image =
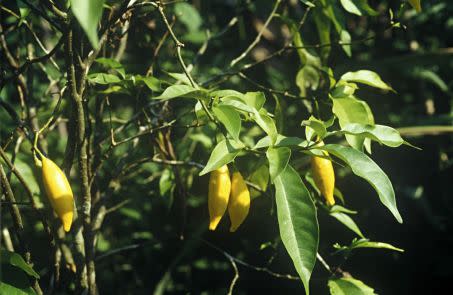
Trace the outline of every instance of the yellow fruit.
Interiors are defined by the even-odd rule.
[[[42,172],[44,187],[50,202],[54,210],[62,222],[65,231],[67,232],[70,230],[73,218],[74,204],[73,194],[67,178],[63,172],[54,162],[42,156]]]
[[[325,199],[327,204],[331,206],[335,204],[334,194],[335,182],[335,176],[333,166],[331,161],[327,159],[319,157],[311,157],[311,167],[314,181],[316,185]],[[322,153],[327,156],[328,155],[327,151]]]
[[[420,0],[408,0],[408,1],[413,8],[418,12],[420,12],[422,10]]]
[[[208,205],[210,218],[209,229],[214,231],[226,211],[229,199],[231,188],[231,182],[229,172],[227,165],[224,165],[216,170],[212,171],[210,175],[209,185],[208,200]]]
[[[240,226],[247,216],[249,212],[250,204],[250,194],[246,184],[242,176],[239,172],[234,172],[232,176],[231,194],[228,206],[228,210],[230,218],[231,224],[230,228],[230,232],[234,232]]]

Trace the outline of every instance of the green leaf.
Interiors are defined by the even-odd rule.
[[[125,70],[122,64],[114,59],[112,58],[108,58],[100,57],[102,58],[98,58],[95,60],[98,64],[99,63],[108,68],[110,68],[114,70],[119,73],[122,76],[123,80],[126,76]]]
[[[301,2],[310,7],[315,7],[315,4],[310,1],[306,0],[300,0]]]
[[[176,73],[168,72],[169,73],[165,73],[177,81],[182,82],[182,83],[190,86],[192,85],[189,79],[186,74],[180,73]]]
[[[239,113],[231,106],[219,104],[219,105],[213,107],[212,110],[217,119],[223,124],[228,132],[235,140],[239,141],[239,136],[241,128],[241,119]]]
[[[36,294],[31,287],[26,288],[28,289],[16,288],[15,286],[8,284],[4,282],[0,282],[0,294],[15,295],[29,295]]]
[[[345,278],[331,279],[328,282],[329,289],[331,295],[377,295],[372,288],[366,285],[361,281],[353,278],[349,278],[343,277]]]
[[[319,240],[319,232],[316,209],[308,191],[297,172],[288,164],[285,169],[274,181],[276,192],[277,215],[279,224],[280,234],[282,241],[285,246],[304,285],[306,294],[309,294],[309,282],[312,271],[315,264]]]
[[[197,99],[203,99],[206,95],[206,91],[194,88],[194,87],[186,85],[172,85],[165,89],[165,91],[159,96],[153,98],[156,99],[171,99],[181,97],[185,97]]]
[[[243,147],[243,146],[236,142],[231,140],[226,139],[218,143],[212,152],[208,161],[205,167],[199,174],[201,176],[218,168],[233,161],[235,157],[236,157]]]
[[[235,90],[227,89],[225,90],[216,90],[209,92],[209,95],[213,97],[218,97],[223,98],[221,97],[231,96],[236,97],[240,99],[245,102],[244,98],[244,94]]]
[[[342,48],[348,57],[350,57],[352,56],[351,45],[347,45],[351,43],[351,36],[347,30],[342,30],[340,33],[340,39]]]
[[[368,5],[368,0],[341,0],[341,3],[344,9],[349,12],[360,16],[367,14],[371,16],[375,16],[379,14],[378,13]]]
[[[405,143],[398,131],[390,127],[382,125],[359,124],[357,123],[348,123],[339,131],[334,133],[357,135],[369,138],[387,146],[392,147],[397,147]]]
[[[280,100],[277,95],[273,95],[273,96],[275,100],[275,110],[274,108],[275,121],[278,133],[282,133],[284,126],[284,112],[280,102]]]
[[[360,71],[352,72],[348,72],[341,76],[340,80],[346,81],[349,82],[355,82],[364,84],[377,88],[394,91],[393,90],[389,85],[382,81],[382,80],[378,74],[372,71],[366,70],[358,70]]]
[[[315,90],[318,88],[319,84],[320,76],[318,70],[314,67],[310,65],[304,65],[298,72],[296,76],[296,84],[298,87],[300,91],[300,96],[305,97],[307,92],[306,90],[308,89]]]
[[[251,107],[247,105],[241,100],[238,98],[234,96],[226,96],[228,97],[223,97],[222,100],[221,104],[226,106],[230,106],[239,111],[242,111],[248,113],[253,113],[254,111],[255,110]]]
[[[329,215],[336,219],[343,224],[348,228],[358,235],[359,237],[364,238],[365,238],[363,234],[357,225],[351,217],[344,213],[340,212],[330,212]]]
[[[102,17],[104,0],[70,0],[71,5],[71,9],[76,18],[85,32],[93,48],[97,48],[99,40],[98,41],[97,28],[98,24]]]
[[[316,7],[318,8],[313,10],[313,18],[315,22],[318,33],[320,44],[331,44],[331,37],[330,39],[331,31],[331,24],[330,20],[326,14],[324,13],[324,9],[321,7]],[[331,50],[331,46],[321,46],[320,51],[323,62],[327,61]]]
[[[91,82],[97,84],[101,84],[103,85],[117,83],[121,82],[121,79],[117,76],[112,74],[104,73],[94,73],[87,76],[89,82]]]
[[[356,99],[353,97],[348,97],[346,98],[334,98],[332,112],[335,114],[339,121],[340,127],[343,128],[349,123],[374,124],[374,118],[370,108],[367,103],[361,100]],[[358,150],[362,151],[364,144],[368,145],[367,150],[370,151],[370,140],[364,139],[366,138],[349,135],[345,135],[346,139],[351,146]]]
[[[264,104],[266,99],[264,93],[262,92],[248,92],[243,96],[243,100],[244,100],[246,104],[255,109],[258,111],[260,111]]]
[[[161,85],[161,81],[158,79],[152,76],[146,76],[136,75],[135,77],[136,81],[139,81],[144,83],[150,90],[158,92],[162,91]]]
[[[327,133],[327,130],[325,125],[323,121],[319,120],[312,116],[307,120],[302,121],[301,125],[306,127],[305,131],[306,137],[307,140],[312,141],[314,137],[314,135],[318,135],[321,139],[323,139]]]
[[[307,141],[297,137],[286,137],[282,135],[278,134],[275,142],[273,146],[276,147],[293,147],[297,146],[301,147],[305,147],[309,144],[308,143]],[[253,149],[266,148],[270,146],[272,146],[272,142],[269,136],[266,136],[259,140],[255,146],[254,145]]]
[[[250,175],[247,179],[252,183],[253,183],[261,189],[261,191],[266,191],[269,181],[269,170],[266,161],[262,161],[262,163],[259,163],[253,167],[252,173]],[[261,195],[262,193],[252,187],[250,192],[252,200],[253,199]]]
[[[288,164],[291,154],[291,149],[286,147],[275,148],[269,147],[266,153],[269,163],[269,171],[271,182],[273,182],[276,177],[285,169]]]
[[[191,4],[183,2],[179,2],[174,5],[174,10],[178,20],[184,24],[190,32],[195,32],[199,30],[201,25],[202,25],[202,19],[197,9],[194,8]]]
[[[341,252],[341,251],[345,251],[349,252],[355,249],[363,248],[367,248],[384,249],[400,252],[404,252],[404,250],[400,248],[398,248],[390,244],[381,242],[374,242],[367,239],[361,238],[363,239],[357,239],[355,237],[349,246],[342,246],[338,244],[334,244],[334,248]]]
[[[19,268],[25,272],[29,275],[34,277],[34,278],[38,279],[40,278],[39,274],[36,273],[30,265],[26,263],[22,256],[14,252],[7,251],[7,250],[2,249],[0,250],[1,256],[1,260],[0,258],[1,263],[6,263],[14,266]]]
[[[402,219],[398,211],[395,198],[395,195],[392,184],[388,177],[375,162],[363,153],[354,149],[336,144],[329,144],[318,148],[326,151],[340,159],[350,166],[354,174],[364,179],[376,190],[383,205],[389,209],[399,223],[402,223]]]
[[[253,112],[253,120],[263,129],[265,133],[269,136],[273,143],[275,143],[278,135],[277,129],[274,121],[270,116],[266,114],[268,112],[263,109],[259,112],[255,110]]]

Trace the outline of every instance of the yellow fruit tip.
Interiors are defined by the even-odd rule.
[[[69,232],[71,227],[71,223],[67,223],[63,224],[63,225],[65,232]]]
[[[69,232],[71,228],[73,216],[73,213],[71,212],[67,212],[69,213],[64,214],[61,219],[65,232]]]
[[[214,231],[219,223],[221,218],[222,217],[216,217],[212,218],[209,224],[209,230]]]
[[[235,232],[236,231],[238,227],[235,227],[231,226],[229,230],[231,232]]]

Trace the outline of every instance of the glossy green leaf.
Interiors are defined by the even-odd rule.
[[[249,113],[253,113],[254,111],[254,109],[243,102],[242,100],[235,96],[225,96],[227,97],[223,97],[222,100],[221,104],[223,105],[230,106],[236,109],[236,110],[245,112]]]
[[[212,110],[217,119],[223,124],[228,132],[235,140],[239,141],[239,136],[241,128],[241,119],[239,114],[232,106],[224,105],[218,105],[213,107]]]
[[[387,90],[393,90],[389,85],[382,81],[382,80],[378,74],[372,71],[366,70],[358,70],[360,71],[352,72],[348,72],[341,76],[340,80],[351,82],[355,82],[365,84],[373,87],[382,89]]]
[[[322,140],[324,138],[327,133],[327,130],[325,125],[323,121],[319,120],[312,116],[308,120],[304,120],[301,124],[302,126],[306,126],[305,131],[306,139],[310,141],[312,141],[315,139],[315,135],[319,136]]]
[[[316,261],[316,257],[319,240],[319,232],[316,209],[308,191],[297,172],[288,164],[285,170],[276,177],[274,181],[276,192],[277,215],[278,219],[281,239],[292,260],[297,271],[304,285],[306,294],[309,294],[309,280]]]
[[[169,73],[165,73],[177,81],[183,83],[183,84],[191,86],[192,85],[189,79],[186,74],[182,73],[177,73],[167,72]]]
[[[226,139],[218,143],[212,152],[208,161],[205,167],[199,174],[200,176],[212,171],[222,166],[231,162],[236,157],[243,147],[243,146],[236,142],[231,140]]]
[[[351,148],[336,144],[329,144],[319,148],[326,151],[342,160],[350,167],[354,174],[364,179],[376,190],[383,205],[389,209],[399,223],[402,223],[402,219],[398,211],[395,198],[395,195],[392,184],[388,177],[375,162],[363,153],[352,148]]]
[[[18,288],[14,286],[4,282],[0,282],[0,294],[11,295],[31,295],[36,294],[30,286],[27,291],[27,289]]]
[[[400,248],[398,248],[390,244],[381,242],[374,242],[364,238],[360,239],[354,238],[350,245],[348,246],[342,246],[336,243],[333,247],[339,251],[345,251],[349,252],[355,249],[363,248],[367,248],[384,249],[400,252],[404,252],[404,250]]]
[[[348,215],[344,213],[340,212],[330,212],[329,215],[336,219],[343,224],[349,229],[358,235],[359,237],[364,238],[365,238],[363,234],[357,225],[352,218]]]
[[[277,129],[274,121],[270,116],[265,113],[267,113],[263,108],[262,111],[258,112],[259,111],[254,110],[252,119],[263,129],[265,133],[269,136],[273,143],[275,143],[278,135]]]
[[[288,164],[291,154],[291,149],[286,147],[275,148],[269,147],[266,153],[267,158],[269,162],[269,171],[271,182],[273,182],[276,177],[285,169]]]
[[[304,0],[300,0],[301,2],[310,7],[315,7],[315,5],[316,4],[312,3],[312,1]]]
[[[223,90],[215,90],[210,92],[209,95],[213,97],[220,97],[220,98],[228,96],[236,97],[240,99],[245,102],[244,98],[244,94],[235,90],[227,89]]]
[[[172,85],[165,89],[163,93],[159,96],[153,98],[156,99],[171,99],[181,97],[185,97],[197,99],[201,99],[205,97],[206,93],[204,90],[197,89],[191,86],[187,85]]]
[[[307,141],[297,137],[286,137],[282,135],[278,134],[275,142],[273,146],[276,147],[296,147],[294,146],[304,147],[308,146],[308,142]],[[270,146],[272,146],[272,142],[269,136],[266,136],[259,140],[253,148],[253,149],[266,148]]]
[[[361,281],[353,278],[347,277],[342,277],[344,278],[332,279],[328,280],[328,285],[331,295],[377,295],[372,288],[366,285]]]
[[[349,45],[351,42],[351,36],[347,30],[342,30],[340,33],[340,39],[342,48],[348,57],[350,57],[352,56],[351,45]]]
[[[377,15],[378,14],[374,9],[369,6],[368,1],[369,0],[341,0],[341,3],[344,9],[349,12],[360,16],[367,14],[373,16]]]
[[[71,9],[76,18],[85,32],[91,44],[94,48],[98,48],[98,43],[99,41],[97,33],[97,28],[98,24],[102,17],[104,0],[70,0],[71,5]]]
[[[243,96],[243,100],[247,103],[246,104],[255,109],[258,111],[260,111],[264,104],[266,99],[264,93],[262,92],[248,92]]]
[[[356,99],[353,97],[347,97],[345,98],[333,98],[333,106],[332,111],[338,119],[341,128],[345,127],[348,123],[374,124],[374,118],[370,108],[367,103],[361,100]],[[371,149],[371,144],[370,140],[363,137],[359,137],[350,135],[345,135],[346,139],[351,146],[358,150],[362,151],[364,145],[368,145],[367,149],[370,153]]]
[[[339,131],[333,133],[339,133],[343,134],[356,135],[366,137],[376,141],[387,146],[392,147],[397,147],[405,143],[398,131],[390,127],[382,125],[359,124],[357,123],[348,123]]]

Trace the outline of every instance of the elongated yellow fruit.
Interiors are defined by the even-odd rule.
[[[73,193],[69,183],[64,173],[54,162],[42,156],[42,172],[44,187],[50,202],[54,210],[62,222],[64,230],[67,232],[70,230],[73,218],[74,204]]]
[[[319,157],[311,157],[311,167],[314,181],[316,185],[325,199],[327,204],[331,206],[335,204],[334,194],[335,182],[335,176],[333,166],[331,161],[327,159]],[[322,153],[327,156],[328,155],[327,151]]]
[[[231,182],[229,172],[227,165],[224,165],[216,170],[212,171],[210,175],[209,185],[208,200],[208,205],[210,218],[209,229],[211,230],[215,230],[221,219],[226,211],[230,195],[231,187]]]
[[[231,224],[230,228],[230,232],[234,232],[243,222],[247,216],[249,212],[250,204],[250,193],[244,180],[242,176],[239,172],[234,172],[232,176],[231,193],[228,208]]]
[[[418,12],[420,12],[422,10],[420,0],[408,0],[408,1],[414,9]]]

